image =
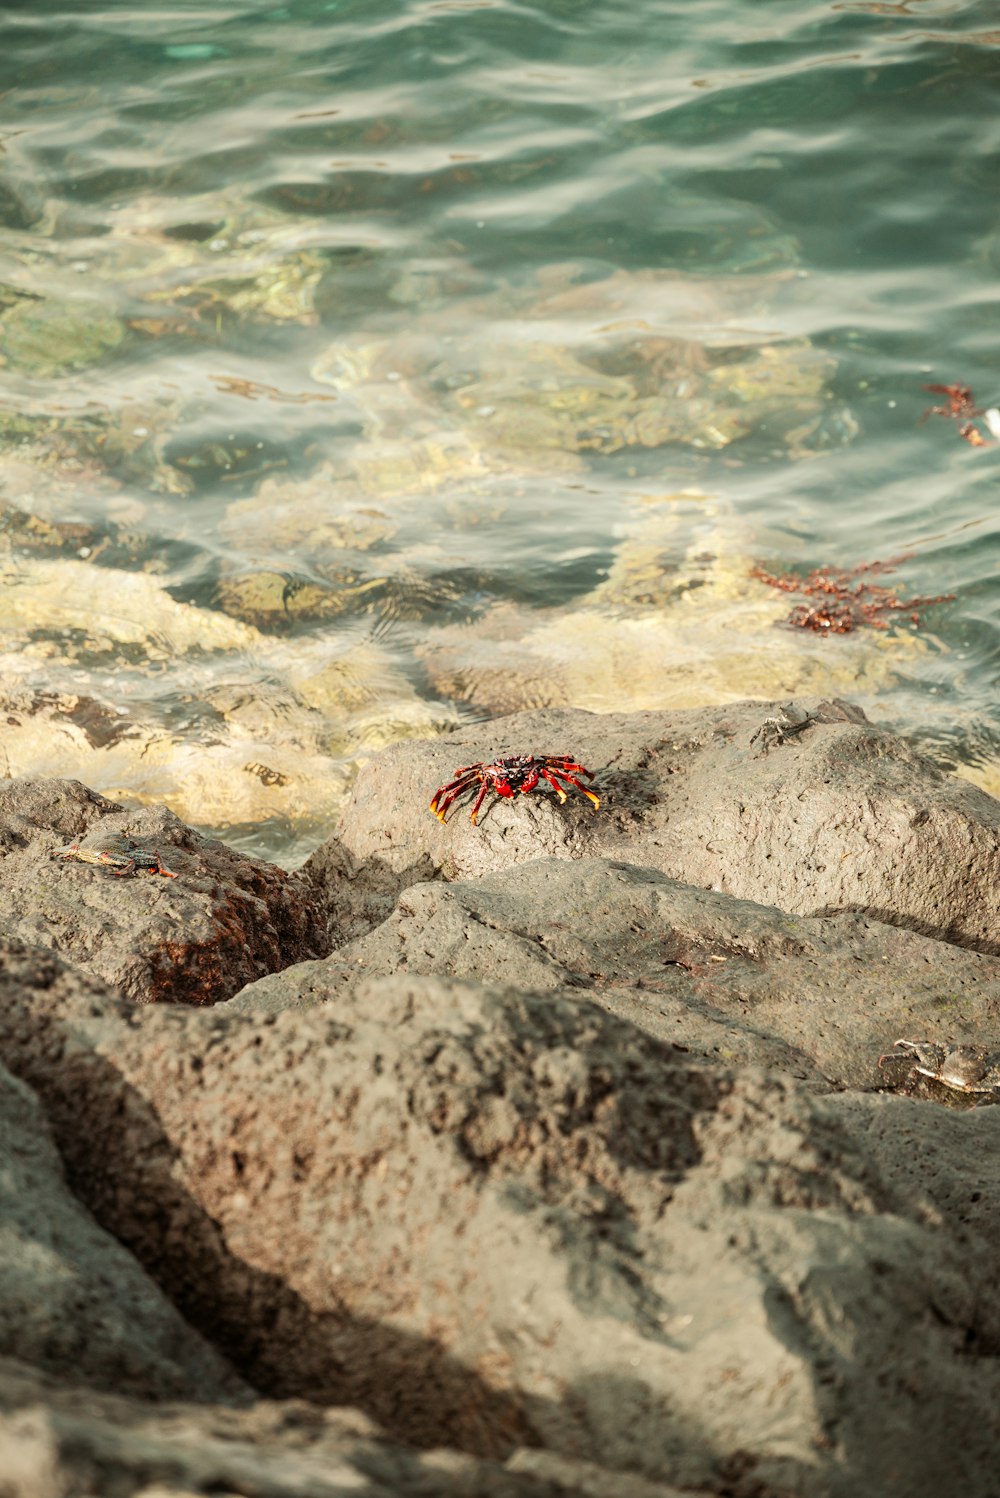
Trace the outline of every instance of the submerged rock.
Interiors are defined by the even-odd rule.
[[[89,367],[101,361],[118,348],[126,334],[125,324],[100,304],[47,298],[26,297],[3,311],[0,323],[0,359],[33,376],[53,376]]]

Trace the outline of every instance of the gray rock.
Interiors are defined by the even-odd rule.
[[[415,883],[440,877],[440,870],[429,856],[421,854],[412,865],[396,869],[392,863],[377,856],[360,860],[354,858],[336,837],[330,837],[310,858],[302,871],[303,877],[317,893],[317,903],[324,914],[326,933],[325,950],[362,935],[389,916],[401,891]]]
[[[993,1033],[1000,1004],[1000,957],[976,953],[853,913],[828,917],[800,916],[679,883],[656,871],[605,859],[542,859],[468,881],[422,883],[403,892],[391,916],[367,935],[340,948],[327,960],[297,965],[248,986],[226,1006],[247,1013],[309,1006],[335,999],[365,1008],[367,977],[442,975],[506,988],[590,999],[650,1034],[728,1064],[764,1064],[824,1086],[872,1088],[904,1079],[906,1066],[878,1070],[878,1058],[899,1034],[985,1044]]]
[[[12,938],[53,948],[137,1000],[205,1004],[229,997],[250,980],[326,949],[309,887],[296,876],[197,834],[164,808],[123,809],[74,781],[14,779],[0,782],[0,930]],[[52,857],[59,847],[95,844],[127,828],[138,844],[156,850],[177,879],[142,872],[121,878],[107,866]]]
[[[851,911],[983,951],[1000,953],[1000,803],[966,783],[944,774],[891,733],[876,729],[845,703],[799,702],[822,719],[782,742],[758,731],[769,717],[782,717],[781,704],[746,703],[701,710],[603,715],[556,709],[522,713],[462,730],[434,741],[405,741],[384,751],[362,769],[338,833],[345,848],[359,863],[375,858],[400,874],[427,859],[448,878],[471,877],[543,857],[609,857],[657,869],[677,879],[804,915]],[[602,804],[598,813],[574,790],[562,807],[551,792],[490,801],[473,827],[466,805],[455,805],[444,827],[427,810],[432,793],[462,765],[517,753],[571,754],[595,773]]]
[[[514,1462],[517,1446],[658,1481],[738,1495],[992,1494],[1000,1417],[1000,1310],[994,1240],[944,1215],[921,1185],[882,1170],[863,1120],[773,1074],[702,1065],[576,994],[511,992],[453,980],[395,975],[340,1003],[261,1018],[219,1009],[136,1008],[61,984],[9,983],[0,996],[0,1054],[41,1096],[78,1194],[154,1275],[176,1304],[267,1393],[353,1403],[382,1422],[391,1438]],[[948,1118],[971,1146],[954,1160],[970,1188],[1000,1141],[1000,1109]],[[943,1115],[903,1098],[879,1103],[901,1146],[920,1154]]]
[[[249,1391],[225,1363],[181,1318],[124,1247],[100,1228],[69,1191],[58,1155],[37,1101],[29,1089],[0,1066],[0,1352],[58,1376],[66,1376],[97,1389],[127,1392],[139,1397],[222,1401],[249,1397]]]
[[[372,1498],[682,1498],[676,1489],[538,1452],[517,1453],[506,1467],[456,1452],[417,1452],[390,1441],[367,1418],[351,1410],[325,1411],[302,1402],[259,1403],[250,1411],[179,1405],[161,1409],[138,1401],[52,1385],[24,1366],[0,1357],[0,1489],[6,1498],[91,1498],[96,1493],[131,1498],[192,1498],[195,1493],[244,1494],[259,1498],[344,1498],[348,1494]]]

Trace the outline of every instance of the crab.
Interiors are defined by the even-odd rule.
[[[555,789],[561,803],[566,801],[567,793],[560,782],[574,787],[591,801],[596,810],[600,805],[600,797],[579,782],[577,774],[592,779],[592,772],[568,756],[523,754],[498,758],[487,764],[476,762],[456,770],[454,778],[437,789],[429,804],[431,810],[443,824],[451,807],[469,788],[478,787],[478,794],[470,815],[471,822],[475,825],[481,807],[488,793],[510,800],[517,792],[525,794],[536,789],[543,778]]]
[[[765,718],[750,739],[751,747],[759,738],[761,741],[761,752],[767,754],[773,744],[782,744],[816,722],[821,721],[819,717],[790,702],[781,706],[782,717],[770,716]]]
[[[913,1072],[927,1077],[954,1091],[970,1094],[993,1095],[1000,1100],[1000,1053],[980,1046],[943,1044],[927,1040],[919,1041],[900,1038],[893,1042],[894,1050],[879,1057],[879,1068],[888,1060],[909,1060]]]
[[[128,833],[119,833],[100,842],[92,844],[81,844],[78,840],[65,847],[53,850],[49,857],[106,865],[116,877],[146,872],[174,879],[179,876],[165,867],[157,851],[141,847]]]

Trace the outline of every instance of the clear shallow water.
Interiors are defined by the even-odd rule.
[[[0,18],[0,567],[0,672],[6,715],[0,770],[75,775],[104,792],[167,801],[188,819],[263,853],[293,862],[330,831],[359,758],[392,739],[542,702],[645,708],[810,691],[850,695],[995,791],[1000,790],[998,445],[973,449],[939,416],[920,424],[924,382],[968,383],[982,407],[1000,402],[996,347],[1000,35],[988,4],[598,4],[424,2],[55,7],[32,0]],[[779,626],[791,602],[748,576],[755,561],[773,572],[850,565],[910,552],[892,579],[902,595],[954,593],[913,625],[825,640]]]

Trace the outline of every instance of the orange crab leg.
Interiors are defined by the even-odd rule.
[[[477,798],[471,813],[470,819],[473,825],[476,825],[479,811],[489,788],[488,781],[484,778]]]
[[[593,773],[581,764],[568,757],[545,756],[544,761],[556,774],[561,775],[565,772],[581,774],[588,778],[593,778]]]
[[[561,772],[554,772],[543,766],[540,769],[540,773],[554,788],[561,803],[565,802],[567,798],[567,794],[555,777],[555,773],[563,773]]]
[[[456,778],[438,789],[430,803],[430,809],[440,821],[444,824],[447,812],[453,803],[471,786],[479,779],[478,774],[461,772]]]
[[[559,787],[552,775],[557,775],[562,779],[576,787],[593,803],[595,809],[599,809],[601,803],[598,795],[581,784],[579,780],[572,774],[565,770],[556,770],[551,773],[543,767],[542,773],[556,789],[562,801],[566,800],[566,793]],[[583,766],[573,766],[578,769],[583,770]],[[583,773],[590,773],[584,770]]]

